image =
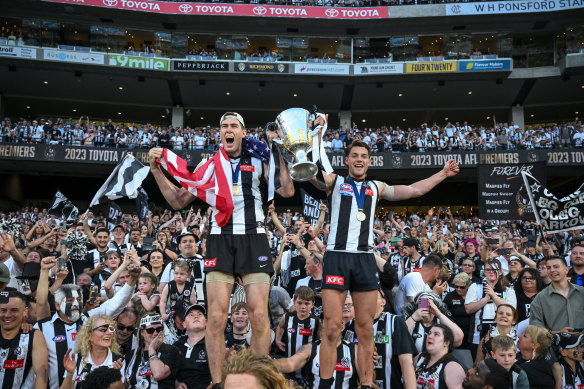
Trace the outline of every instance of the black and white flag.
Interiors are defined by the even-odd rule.
[[[145,190],[141,187],[138,190],[138,194],[136,198],[136,203],[137,213],[140,220],[143,221],[147,220],[149,207],[148,196]]]
[[[65,196],[58,190],[55,195],[52,203],[48,211],[49,214],[56,216],[64,220],[75,220],[78,215],[78,208]]]
[[[138,189],[149,172],[149,167],[145,166],[132,155],[128,153],[116,167],[94,197],[89,206],[90,208],[95,205],[102,203],[108,200],[114,200],[123,197],[127,197],[134,200],[138,195]]]
[[[554,195],[534,177],[527,173],[523,172],[523,178],[537,221],[546,232],[553,233],[584,228],[584,183],[573,193],[561,199],[559,199]]]
[[[122,211],[120,207],[114,202],[113,201],[109,201],[107,220],[109,230],[112,231],[115,226],[121,223],[122,217]]]

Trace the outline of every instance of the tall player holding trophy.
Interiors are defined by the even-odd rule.
[[[322,172],[326,194],[330,197],[331,224],[324,261],[322,293],[324,324],[324,331],[320,351],[320,388],[331,389],[336,361],[337,341],[343,328],[342,319],[343,306],[347,292],[351,291],[355,312],[355,325],[359,344],[357,358],[361,388],[373,387],[373,326],[379,282],[373,251],[373,228],[375,217],[375,208],[379,199],[397,201],[419,197],[427,193],[445,179],[456,175],[460,170],[455,160],[448,160],[440,172],[408,186],[400,185],[393,186],[380,181],[366,180],[366,174],[371,162],[371,150],[369,145],[356,139],[345,151],[345,162],[349,175],[343,176],[333,173],[331,168],[326,168],[326,155],[320,154],[325,168]],[[311,127],[326,128],[326,117],[320,113],[311,124],[309,120],[305,128],[286,126],[287,123],[306,123],[307,111],[298,109],[284,111],[277,120],[280,137],[286,148],[302,158],[290,169],[293,179],[301,181],[310,180],[319,190],[324,188],[309,174],[316,173],[316,166],[304,157],[311,145],[313,151],[324,150],[315,144],[321,141],[322,133],[316,135]],[[299,145],[297,140],[310,133],[314,134],[314,144]],[[293,110],[302,120],[280,120],[283,115]],[[296,165],[298,172],[294,177]]]
[[[274,160],[270,160],[270,152],[265,144],[254,139],[247,138],[243,118],[236,112],[226,112],[220,120],[220,135],[222,146],[216,155],[193,173],[186,172],[186,163],[167,149],[153,148],[149,154],[151,170],[166,200],[176,210],[184,208],[197,197],[209,203],[213,209],[210,234],[208,238],[205,265],[208,307],[208,322],[205,339],[210,369],[214,385],[218,385],[221,380],[221,370],[225,356],[224,332],[235,274],[242,277],[247,298],[247,306],[253,333],[250,346],[256,353],[267,354],[270,342],[268,315],[269,280],[273,271],[268,240],[266,236],[259,184],[261,180],[268,181],[269,171],[273,171]],[[272,187],[282,197],[291,197],[294,193],[294,187],[287,168],[279,154],[271,156],[279,160],[279,187]],[[161,165],[176,179],[181,183],[182,187],[178,187],[168,180],[160,169]]]

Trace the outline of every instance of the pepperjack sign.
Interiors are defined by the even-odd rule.
[[[533,212],[521,174],[527,172],[544,181],[545,179],[545,162],[538,162],[534,163],[512,164],[500,164],[494,165],[482,164],[478,165],[478,199],[479,217],[486,220],[493,219],[522,220],[536,220]]]
[[[559,199],[552,193],[538,180],[528,173],[522,172],[523,179],[530,201],[535,212],[535,216],[537,221],[546,232],[550,233],[554,233],[584,228],[584,183],[573,193],[563,198]]]

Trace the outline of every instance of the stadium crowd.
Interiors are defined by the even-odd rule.
[[[143,221],[136,214],[124,213],[116,226],[109,226],[104,215],[88,212],[66,221],[33,204],[18,210],[0,212],[0,292],[0,316],[3,387],[68,388],[114,388],[122,380],[132,388],[206,388],[211,381],[205,347],[206,307],[203,269],[211,210],[191,208],[178,213],[165,208],[149,213]],[[577,388],[584,383],[583,344],[584,310],[584,230],[551,235],[541,231],[533,222],[506,220],[484,220],[445,208],[429,208],[424,214],[398,215],[385,209],[378,211],[374,225],[376,258],[381,284],[375,318],[375,384],[382,388]],[[223,383],[231,388],[229,374],[253,374],[263,388],[286,388],[280,372],[303,388],[318,388],[319,317],[322,313],[321,289],[324,251],[331,225],[323,220],[327,206],[321,205],[321,217],[313,227],[300,213],[271,206],[267,210],[266,225],[276,274],[272,275],[269,299],[272,334],[271,360],[241,351],[223,365]],[[357,388],[355,313],[350,295],[343,307],[343,329],[335,372],[336,388]],[[245,291],[235,284],[224,345],[232,354],[250,346],[250,333]]]
[[[325,150],[341,152],[355,139],[360,139],[370,145],[374,152],[392,151],[397,152],[413,152],[459,150],[495,150],[553,148],[570,147],[581,148],[584,144],[584,128],[580,119],[576,118],[570,122],[546,125],[528,126],[525,130],[512,123],[495,123],[491,126],[487,125],[470,125],[467,121],[442,124],[435,123],[430,127],[426,122],[417,127],[383,126],[376,128],[359,128],[356,124],[350,129],[330,129],[324,139]],[[218,128],[209,126],[193,128],[189,126],[179,127],[153,125],[149,123],[114,123],[111,118],[106,122],[90,121],[89,117],[83,116],[78,120],[57,118],[47,119],[42,118],[30,120],[21,118],[13,121],[7,117],[0,123],[0,141],[10,143],[42,143],[94,147],[138,148],[167,147],[176,150],[218,150],[220,143]],[[264,135],[263,127],[249,128],[247,133],[252,137],[262,139]]]

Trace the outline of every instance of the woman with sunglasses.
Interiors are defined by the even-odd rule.
[[[127,363],[124,373],[125,380],[128,384],[130,389],[148,389],[152,388],[165,389],[175,389],[175,376],[178,366],[178,350],[173,346],[163,343],[164,335],[164,328],[160,315],[156,314],[147,314],[140,321],[140,335],[138,348],[130,355],[126,359]]]
[[[530,313],[530,307],[532,302],[535,297],[545,286],[544,282],[535,268],[525,268],[518,274],[518,281],[514,286],[517,302],[517,308],[519,319],[518,317],[519,322],[529,319]]]
[[[467,313],[465,307],[465,301],[468,290],[472,282],[470,275],[464,272],[459,272],[454,278],[452,282],[454,289],[445,296],[444,300],[444,304],[451,313],[451,320],[462,330],[464,335],[462,343],[459,348],[464,349],[470,349],[471,322],[472,315]],[[470,262],[472,265],[472,260],[465,260],[465,262]]]
[[[99,367],[104,366],[117,369],[122,369],[123,365],[123,360],[119,352],[119,348],[115,336],[115,324],[109,315],[102,314],[96,314],[89,317],[81,329],[76,339],[75,349],[77,356],[71,354],[71,349],[67,350],[64,360],[64,367],[67,372],[66,377],[60,389],[72,389],[79,386],[80,383],[84,381],[86,375],[93,370]]]
[[[465,300],[465,308],[467,313],[475,315],[471,352],[475,358],[480,340],[487,334],[490,324],[494,324],[496,309],[498,305],[505,303],[515,307],[517,306],[516,296],[514,290],[509,284],[503,273],[502,267],[498,259],[491,259],[485,263],[484,270],[484,278],[480,284],[476,283],[470,286]]]

